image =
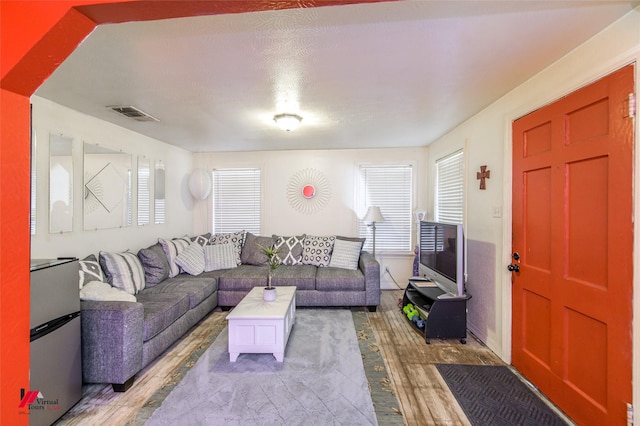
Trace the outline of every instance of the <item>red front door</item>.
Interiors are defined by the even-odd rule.
[[[515,367],[574,420],[580,424],[603,425],[626,424],[627,405],[632,399],[632,374],[631,351],[633,224],[632,215],[633,119],[629,117],[629,95],[634,92],[634,67],[628,66],[602,79],[518,120],[513,123],[513,251],[520,255],[520,273],[513,273],[513,299],[512,362]]]

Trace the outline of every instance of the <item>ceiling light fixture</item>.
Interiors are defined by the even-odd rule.
[[[295,130],[299,125],[302,120],[301,116],[294,114],[289,114],[285,113],[283,114],[279,114],[274,116],[274,120],[278,126],[284,130],[288,131]]]

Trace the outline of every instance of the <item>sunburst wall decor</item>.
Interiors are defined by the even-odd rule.
[[[315,169],[309,168],[298,171],[290,178],[287,189],[287,195],[290,205],[299,212],[305,214],[313,214],[325,207],[329,200],[331,195],[327,178],[323,173]]]

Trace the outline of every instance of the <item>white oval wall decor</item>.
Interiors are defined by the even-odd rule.
[[[290,178],[287,189],[287,197],[290,204],[297,211],[304,214],[312,214],[317,212],[326,206],[330,198],[330,193],[328,181],[325,175],[316,169],[308,168],[299,171]]]

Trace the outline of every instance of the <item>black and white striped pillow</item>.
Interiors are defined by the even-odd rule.
[[[100,264],[109,284],[130,294],[134,295],[145,287],[145,277],[142,265],[136,254],[130,252],[116,253],[100,252],[99,259]]]
[[[236,262],[236,252],[233,244],[229,243],[221,243],[223,244],[208,245],[204,247],[205,259],[205,270],[206,272],[218,270],[235,268],[238,266]]]
[[[235,250],[236,260],[236,264],[239,265],[241,264],[241,254],[245,236],[245,230],[232,233],[221,233],[212,235],[209,241],[210,245],[229,243],[233,244]]]
[[[360,241],[347,241],[340,239],[336,239],[334,244],[330,262],[328,266],[333,267],[354,270],[358,269],[358,263],[359,261],[361,248],[363,243]]]
[[[199,275],[205,270],[205,260],[203,247],[198,242],[193,242],[181,252],[176,258],[176,264],[185,272],[191,275]]]
[[[183,238],[178,238],[170,240],[167,240],[160,238],[158,240],[164,251],[168,261],[169,265],[169,277],[173,277],[177,276],[180,272],[180,268],[178,264],[176,264],[176,258],[184,249],[190,245],[190,239],[187,237]]]

